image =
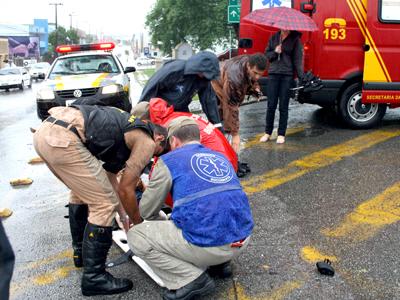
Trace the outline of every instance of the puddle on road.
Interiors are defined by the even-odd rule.
[[[304,130],[296,134],[296,136],[301,137],[315,137],[320,136],[328,132],[329,130],[325,128],[305,128]]]

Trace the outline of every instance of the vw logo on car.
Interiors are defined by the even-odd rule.
[[[73,92],[74,97],[79,98],[82,96],[82,91],[78,89]]]

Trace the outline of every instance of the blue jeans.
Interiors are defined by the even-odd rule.
[[[289,90],[291,82],[293,77],[289,75],[270,74],[268,78],[267,93],[268,100],[267,102],[266,125],[265,133],[272,135],[274,124],[275,113],[279,100],[279,120],[278,135],[286,136],[285,135],[287,127],[288,116],[289,96]]]

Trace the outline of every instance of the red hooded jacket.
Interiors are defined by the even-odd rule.
[[[173,106],[169,106],[167,102],[160,98],[151,98],[149,109],[151,122],[166,127],[168,126],[169,122],[178,117],[183,116],[187,116],[193,118],[198,124],[200,131],[200,140],[201,144],[208,148],[221,153],[230,161],[235,171],[237,171],[238,165],[238,159],[237,155],[223,134],[211,123],[199,116],[191,113],[183,112],[175,112]],[[169,196],[165,203],[171,206],[172,202]]]

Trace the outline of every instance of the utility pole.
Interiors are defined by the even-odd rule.
[[[57,27],[58,29],[57,14],[57,8],[59,5],[63,5],[63,3],[49,3],[49,5],[54,5],[55,9],[55,22],[56,38],[56,42],[54,46],[54,51],[57,46],[58,44],[58,34]]]
[[[229,59],[233,58],[232,57],[232,35],[231,28],[229,25]]]
[[[72,28],[72,20],[73,16],[75,16],[77,15],[73,12],[69,14],[70,20],[70,31]]]

